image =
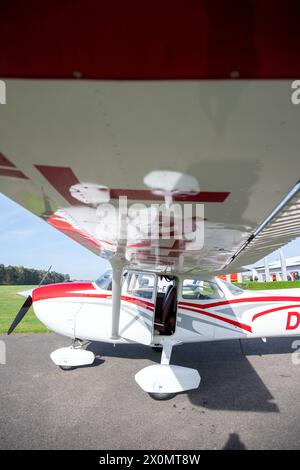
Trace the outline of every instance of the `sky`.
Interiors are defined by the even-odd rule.
[[[20,265],[31,268],[46,269],[51,265],[53,270],[70,275],[71,279],[82,280],[94,280],[104,271],[109,267],[109,263],[67,237],[25,209],[9,199],[0,193],[0,264],[9,265]],[[300,238],[286,245],[283,250],[286,257],[296,256],[300,255]],[[268,257],[270,262],[277,260],[279,256],[278,250]]]
[[[22,266],[47,270],[51,264],[53,270],[61,273],[70,274],[71,279],[82,280],[94,280],[105,270],[109,267],[109,263],[80,245],[49,225],[44,221],[9,199],[0,193],[0,264]]]

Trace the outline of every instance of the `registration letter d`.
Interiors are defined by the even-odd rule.
[[[293,330],[297,328],[300,324],[300,314],[297,312],[288,312],[286,328],[286,330]]]

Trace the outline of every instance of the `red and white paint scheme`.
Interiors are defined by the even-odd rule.
[[[122,283],[118,321],[118,335],[113,335],[114,318],[112,304],[112,270],[107,271],[95,282],[76,282],[41,286],[30,291],[34,313],[48,328],[72,339],[74,343],[71,348],[63,348],[53,352],[50,358],[63,369],[90,364],[94,361],[93,353],[76,346],[76,340],[84,340],[117,343],[141,343],[162,350],[162,363],[142,370],[136,376],[137,383],[154,398],[168,398],[177,392],[199,387],[200,377],[196,370],[175,366],[169,364],[172,347],[180,344],[220,340],[295,335],[300,335],[300,289],[289,289],[283,293],[245,291],[232,284],[208,274],[194,278],[179,274],[173,276],[150,272],[127,269],[122,272]]]
[[[161,363],[142,370],[136,376],[137,383],[156,398],[164,398],[181,391],[199,387],[200,377],[196,370],[169,364],[172,347],[183,343],[226,339],[294,335],[300,333],[300,294],[255,293],[243,291],[222,281],[219,276],[239,272],[300,235],[299,106],[292,103],[293,82],[300,74],[298,28],[299,2],[286,3],[274,1],[224,2],[166,0],[145,5],[139,1],[111,3],[91,0],[88,9],[83,1],[60,2],[58,9],[46,0],[32,12],[28,2],[18,8],[8,2],[2,12],[0,77],[5,78],[6,104],[0,106],[0,191],[87,249],[110,262],[112,270],[93,283],[76,283],[39,287],[30,292],[9,331],[13,330],[32,305],[38,318],[51,329],[73,339],[73,346],[51,353],[52,360],[61,367],[80,366],[94,361],[92,353],[80,347],[77,340],[140,343],[162,349]],[[174,201],[178,206],[204,204],[204,213],[185,217],[189,236],[197,227],[203,229],[204,241],[186,236],[178,240],[174,235],[176,216],[167,239],[168,223],[162,216],[156,238],[146,236],[154,221],[145,222],[151,203],[160,203],[169,208]],[[120,198],[126,196],[129,204],[143,204],[143,208],[124,218],[118,231],[116,221],[121,213],[104,221],[101,206],[110,203],[115,209]]]
[[[125,271],[121,299],[120,318],[121,342],[131,341],[155,346],[168,338],[179,343],[238,338],[251,338],[300,334],[300,289],[288,289],[288,294],[273,293],[261,291],[245,291],[234,285],[208,275],[195,279],[187,279],[181,274],[165,282],[166,288],[158,289],[158,279],[165,277],[154,273],[134,271]],[[95,282],[79,282],[48,285],[33,289],[32,294],[33,307],[38,318],[50,329],[73,339],[78,338],[83,340],[110,341],[111,337],[112,311],[112,298],[111,285],[107,290],[100,287],[104,280],[111,284],[111,273],[109,270]],[[157,297],[166,300],[168,288],[174,285],[175,289],[174,304],[164,319],[164,323],[172,322],[173,328],[165,335],[156,330],[160,313],[156,301]],[[128,282],[137,283],[149,281],[146,288],[137,285],[129,290]]]

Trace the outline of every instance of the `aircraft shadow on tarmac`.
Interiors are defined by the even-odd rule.
[[[222,450],[246,450],[246,446],[245,445],[240,439],[239,435],[235,433],[231,433],[229,436],[227,441],[223,447]]]
[[[258,356],[282,354],[290,354],[293,350],[291,346],[293,341],[298,338],[270,338],[265,344],[259,339],[253,339],[242,341],[242,345],[236,340],[204,343],[187,344],[173,348],[171,363],[197,369],[201,376],[202,380],[199,388],[186,393],[192,405],[209,409],[221,410],[267,412],[279,413],[279,408],[273,401],[272,395],[248,360],[246,356]],[[97,356],[95,366],[100,365],[106,357],[118,357],[126,359],[149,359],[155,362],[160,363],[160,354],[145,346],[141,345],[118,344],[114,348],[112,344],[91,342],[86,348],[91,351]],[[284,379],[284,369],[280,378]]]

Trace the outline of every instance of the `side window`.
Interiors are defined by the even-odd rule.
[[[189,279],[184,279],[182,287],[182,298],[187,299],[194,300],[198,300],[219,299],[224,297],[224,293],[220,289],[216,283],[208,281],[197,280]]]
[[[105,290],[112,290],[112,271],[110,270],[108,270],[104,273],[95,281],[98,287]]]
[[[137,274],[135,273],[129,273],[131,274],[127,275],[127,293],[132,293],[133,290],[135,286],[137,278]]]
[[[152,299],[153,297],[154,288],[155,280],[155,276],[151,274],[139,273],[130,273],[127,277],[127,293],[141,298],[148,299]]]

